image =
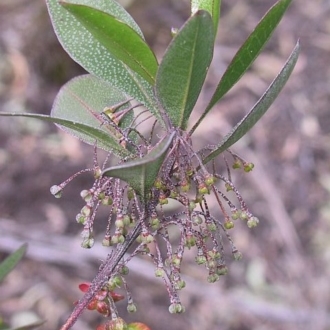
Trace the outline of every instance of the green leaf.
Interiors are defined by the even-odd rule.
[[[120,60],[130,68],[139,74],[152,85],[154,84],[158,65],[155,55],[140,35],[133,29],[125,23],[115,17],[104,12],[88,6],[78,5],[63,0],[59,3],[77,18],[88,31],[115,57]]]
[[[146,106],[147,109],[159,119],[162,124],[163,124],[153,92],[153,86],[141,76],[132,70],[125,64],[112,55],[105,46],[100,43],[76,18],[59,4],[57,0],[46,0],[49,12],[55,32],[60,42],[71,58],[83,67],[87,71],[107,81],[125,94],[129,95]],[[96,9],[104,12],[115,17],[132,28],[142,37],[142,33],[130,15],[116,2],[112,0],[95,0],[91,2],[90,0],[76,0],[70,2],[81,5],[91,5]]]
[[[231,146],[247,133],[266,112],[274,101],[286,83],[291,74],[299,56],[300,46],[298,41],[287,61],[278,75],[271,84],[263,95],[249,112],[232,130],[229,134],[224,137],[224,138],[214,151],[211,152],[203,161],[204,165],[216,157]]]
[[[210,110],[237,82],[249,68],[257,57],[266,44],[276,28],[292,0],[280,0],[269,10],[261,20],[253,31],[240,48],[227,68],[218,85],[212,98],[204,112],[192,129],[191,133],[196,129]]]
[[[117,18],[121,21],[129,26],[133,29],[143,38],[144,38],[143,34],[139,26],[126,10],[117,1],[111,0],[70,0],[70,4],[82,5],[89,6],[109,14]],[[60,0],[52,1],[54,0],[46,0],[52,19],[58,19],[60,14],[66,11],[62,9],[60,5],[55,6],[55,3],[59,3]],[[59,11],[59,13],[52,13],[55,11]],[[67,18],[67,15],[64,15],[63,18]],[[72,18],[69,14],[68,16]]]
[[[220,12],[221,0],[191,0],[191,11],[192,15],[194,14],[199,10],[204,10],[209,12],[212,17],[214,28],[215,34],[215,36],[217,31],[219,22]]]
[[[87,143],[93,144],[97,141],[97,146],[105,150],[112,152],[119,157],[130,157],[131,153],[126,149],[119,144],[117,139],[115,139],[109,134],[100,129],[73,121],[44,115],[28,113],[12,113],[0,112],[0,116],[18,117],[22,117],[33,118],[50,122],[63,126],[71,130],[78,138],[78,135],[85,137],[80,139]],[[92,140],[94,143],[91,143]]]
[[[123,111],[130,108],[129,98],[108,83],[92,75],[84,75],[72,79],[61,88],[55,99],[51,113],[52,117],[60,118],[93,127],[104,132],[110,136],[116,145],[112,145],[110,151],[114,151],[118,156],[123,156],[122,151],[123,148],[119,145],[118,131],[103,122],[101,112],[106,108],[122,103],[127,102],[123,106],[119,107],[116,112]],[[65,126],[61,128],[85,142],[92,145],[95,145],[95,138],[89,134],[86,135],[83,131],[77,131],[75,126],[73,130]],[[130,110],[123,118],[118,125],[122,128],[126,128],[130,125],[134,117],[133,110]],[[120,155],[115,152],[120,150]],[[98,147],[99,145],[100,140],[98,140]]]
[[[103,171],[103,176],[114,177],[119,178],[127,182],[142,198],[146,198],[147,193],[148,193],[153,185],[165,157],[168,149],[174,137],[175,133],[174,131],[172,134],[167,136],[160,141],[146,156],[140,159],[132,161],[126,162],[126,163],[108,168]]]
[[[27,249],[27,245],[25,242],[20,248],[10,255],[3,261],[0,264],[0,282],[9,274],[23,257],[25,254]]]
[[[196,102],[205,79],[208,68],[211,61],[213,52],[214,34],[213,24],[210,14],[205,11],[199,11],[189,19],[174,38],[169,46],[159,67],[156,79],[156,90],[157,96],[168,115],[173,126],[185,129],[192,110]]]

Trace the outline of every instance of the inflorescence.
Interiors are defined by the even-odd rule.
[[[85,204],[75,218],[83,226],[81,247],[90,248],[94,245],[94,226],[98,209],[102,206],[108,208],[108,218],[102,243],[105,246],[110,246],[118,249],[127,243],[127,248],[132,244],[127,242],[134,230],[139,234],[134,237],[136,244],[130,256],[126,260],[122,259],[110,276],[109,281],[120,278],[119,284],[125,287],[128,298],[128,310],[135,312],[136,308],[124,277],[128,273],[127,262],[138,254],[148,255],[155,265],[155,276],[163,279],[171,302],[169,309],[170,313],[180,313],[184,311],[178,292],[186,286],[181,274],[181,267],[185,250],[194,248],[196,252],[195,262],[205,267],[208,273],[207,280],[212,283],[218,281],[221,275],[225,275],[228,271],[225,260],[224,243],[228,242],[235,260],[241,259],[242,255],[235,246],[229,233],[238,218],[244,220],[249,228],[255,227],[259,221],[248,209],[241,195],[231,179],[231,171],[226,158],[224,162],[226,175],[217,172],[213,163],[211,171],[203,163],[206,154],[214,149],[210,146],[199,151],[194,151],[192,140],[188,133],[174,128],[176,132],[153,186],[147,194],[147,198],[142,199],[127,183],[117,178],[104,176],[102,172],[106,163],[99,167],[95,150],[93,168],[81,171],[59,185],[51,187],[51,192],[59,198],[65,186],[76,176],[88,171],[94,174],[94,183],[90,189],[83,190],[80,194]],[[122,144],[127,148],[134,148],[138,157],[143,157],[152,150],[151,138],[147,139],[138,132],[139,144],[128,137],[132,130],[119,128],[118,121],[115,126]],[[246,172],[253,170],[253,164],[245,162],[237,155],[227,151],[232,159],[232,169],[242,168]],[[172,240],[169,229],[175,227],[179,232],[179,242]],[[121,159],[118,163],[124,163],[127,159]],[[233,203],[229,195],[234,196],[235,201]],[[219,206],[214,209],[214,202]]]

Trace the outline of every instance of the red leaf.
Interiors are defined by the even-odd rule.
[[[83,292],[87,292],[90,286],[90,283],[89,282],[86,282],[79,284],[79,286],[78,286],[81,291]]]
[[[117,302],[124,299],[124,296],[120,294],[113,292],[115,291],[110,291],[109,293],[114,301],[115,302]]]

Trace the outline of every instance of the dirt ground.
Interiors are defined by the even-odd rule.
[[[240,226],[233,231],[234,242],[245,257],[240,262],[228,262],[229,274],[214,284],[207,284],[205,271],[187,258],[185,273],[187,286],[180,295],[187,311],[182,315],[171,315],[168,311],[169,301],[163,284],[153,276],[153,265],[146,259],[133,259],[129,278],[130,288],[138,306],[137,314],[127,315],[125,302],[118,304],[124,319],[145,322],[153,329],[228,330],[323,330],[330,329],[330,205],[329,201],[330,181],[330,0],[295,0],[263,53],[243,79],[216,107],[199,130],[196,143],[215,143],[243,116],[258,99],[278,72],[299,38],[302,49],[296,68],[286,87],[267,114],[233,150],[256,166],[249,175],[237,174],[236,181],[251,210],[262,222],[253,230]],[[80,247],[80,227],[74,219],[83,204],[78,192],[89,187],[92,181],[88,175],[80,177],[70,184],[59,201],[48,192],[51,185],[60,183],[74,173],[92,165],[93,148],[83,144],[51,125],[32,120],[0,118],[0,260],[24,242],[30,244],[27,256],[0,286],[0,315],[13,325],[35,318],[46,320],[41,329],[58,330],[81,294],[77,287],[78,283],[92,279],[108,251],[99,244],[87,251]],[[69,58],[58,43],[52,30],[45,4],[42,0],[1,0],[0,5],[0,111],[49,113],[54,98],[61,85],[84,71]],[[226,66],[242,43],[274,0],[224,0],[214,59],[206,84],[194,115],[194,119],[210,97]],[[172,26],[180,27],[189,14],[188,2],[172,0],[132,0],[128,10],[139,24],[160,59],[170,39],[169,31]],[[101,319],[93,312],[85,312],[74,328],[81,330],[94,329]]]

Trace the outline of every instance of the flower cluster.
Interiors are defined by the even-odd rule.
[[[113,273],[109,277],[118,276],[124,280],[128,261],[138,254],[149,255],[155,265],[155,276],[163,279],[171,301],[169,309],[170,313],[180,313],[184,311],[178,292],[186,286],[181,276],[181,266],[185,250],[195,248],[196,252],[195,262],[199,265],[204,265],[208,273],[207,280],[212,283],[218,281],[221,275],[227,274],[224,249],[225,240],[229,243],[234,259],[239,260],[242,256],[234,244],[229,233],[237,219],[243,219],[249,228],[255,227],[259,221],[248,209],[241,195],[232,180],[228,158],[224,159],[226,175],[217,172],[214,164],[210,164],[211,169],[203,164],[203,158],[214,149],[211,145],[199,151],[194,151],[192,139],[187,132],[175,128],[175,134],[152,187],[146,192],[146,196],[141,196],[126,182],[118,178],[105,176],[103,172],[105,165],[99,167],[95,153],[94,165],[92,169],[82,171],[93,171],[95,180],[93,185],[90,189],[80,192],[85,204],[76,217],[77,222],[83,225],[82,238],[82,247],[91,248],[94,243],[94,225],[99,207],[104,206],[109,208],[109,214],[103,241],[103,246],[113,246],[119,249],[126,245],[126,251],[133,242],[137,243],[129,258],[120,260]],[[121,138],[125,143],[126,148],[134,148],[141,159],[153,150],[152,139],[141,138],[140,144],[131,142],[126,131],[120,130]],[[237,155],[227,151],[232,160],[232,169],[242,168],[246,172],[253,170],[253,164],[244,161]],[[60,185],[51,187],[53,194],[58,195],[72,178]],[[179,242],[172,239],[169,227],[176,227],[179,233]],[[124,281],[128,294],[129,306],[133,306],[127,286]],[[121,160],[122,164],[127,160]]]

